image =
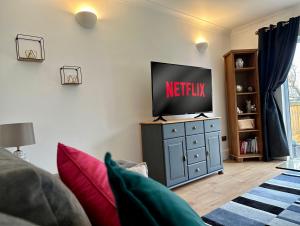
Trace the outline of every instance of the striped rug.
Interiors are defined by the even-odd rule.
[[[259,186],[252,189],[248,192],[236,198],[217,209],[214,210],[203,217],[203,220],[207,223],[213,226],[259,226],[263,225],[278,226],[293,226],[300,225],[300,173],[288,171],[267,181]]]

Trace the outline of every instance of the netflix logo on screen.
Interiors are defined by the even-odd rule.
[[[184,114],[203,113],[212,112],[212,80],[211,69],[202,68],[200,67],[171,64],[156,62],[151,62],[152,90],[152,106],[153,116],[179,115]]]
[[[205,83],[197,82],[192,82],[166,81],[166,98],[181,97],[186,96],[201,97],[205,97]]]

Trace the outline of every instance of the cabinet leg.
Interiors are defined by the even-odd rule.
[[[219,175],[224,174],[224,171],[222,170],[220,171],[218,171],[218,173]]]

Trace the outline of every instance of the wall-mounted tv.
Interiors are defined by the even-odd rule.
[[[164,63],[158,62],[151,62],[152,92],[152,112],[154,117],[159,116],[190,114],[212,112],[212,82],[211,69],[209,69],[198,67]]]

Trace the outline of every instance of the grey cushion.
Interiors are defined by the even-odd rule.
[[[65,185],[60,180],[44,170],[40,169],[29,163],[17,158],[9,152],[2,149],[0,153],[0,212],[29,221],[38,225],[45,226],[89,226],[91,225],[83,209],[75,197]]]
[[[3,226],[37,226],[37,225],[24,220],[20,219],[16,217],[11,216],[6,214],[0,213],[0,225]]]

